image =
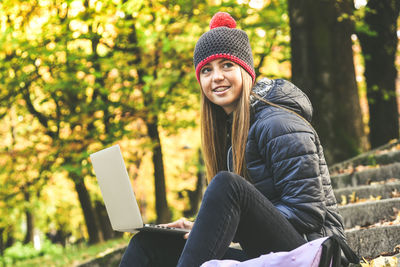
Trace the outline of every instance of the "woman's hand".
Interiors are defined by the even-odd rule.
[[[177,221],[165,224],[160,224],[161,226],[168,227],[181,228],[191,230],[193,226],[194,223],[184,218],[182,218],[178,220]],[[184,239],[187,239],[189,236],[190,232],[189,232],[184,235]]]

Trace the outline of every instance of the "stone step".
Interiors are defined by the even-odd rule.
[[[396,245],[400,244],[400,225],[393,225],[389,226],[383,226],[365,229],[353,229],[345,231],[346,238],[349,245],[360,257],[375,257],[384,252],[391,252]],[[110,250],[100,256],[77,265],[77,267],[91,267],[114,266],[118,266],[121,258],[127,246],[120,247]]]
[[[342,202],[343,198],[347,198],[346,199],[349,203],[350,195],[355,194],[355,197],[362,199],[369,199],[371,196],[376,197],[380,196],[382,200],[385,199],[394,197],[393,192],[399,192],[395,195],[400,194],[400,181],[393,182],[382,184],[376,184],[366,185],[353,187],[349,187],[333,190],[338,203]]]
[[[375,156],[370,158],[370,163],[371,161],[372,165],[378,164],[381,165],[385,165],[397,162],[400,162],[400,150],[393,150],[395,151],[391,151],[384,153],[380,154],[376,154]],[[371,165],[369,164],[362,164],[365,165]]]
[[[400,144],[400,139],[393,142],[388,143],[377,148],[361,154],[347,160],[331,165],[329,169],[332,174],[340,172],[340,170],[346,169],[360,165],[373,165],[378,164],[383,165],[392,163],[400,161],[400,151],[389,151],[396,146]],[[389,150],[388,152],[382,152],[386,150]]]
[[[347,165],[335,165],[334,164],[332,168],[330,168],[330,172],[333,174],[339,173],[344,170],[347,169],[356,167],[362,165],[362,166],[379,165],[386,165],[398,162],[400,162],[400,150],[393,150],[395,151],[390,151],[380,154],[375,154],[368,156],[370,157],[365,158],[361,161],[354,162],[350,165],[346,166]]]
[[[345,229],[349,229],[358,226],[365,226],[373,224],[378,222],[382,220],[386,220],[390,221],[394,219],[396,213],[395,209],[400,210],[400,198],[392,198],[376,201],[371,201],[359,203],[344,205],[339,207],[339,213],[342,215]]]
[[[122,256],[125,251],[127,246],[122,246],[115,248],[111,249],[107,249],[106,252],[101,253],[100,255],[92,259],[86,261],[76,265],[74,266],[78,267],[96,267],[113,266],[118,267],[121,260]]]
[[[395,163],[379,167],[380,168],[368,169],[363,171],[346,174],[340,174],[335,176],[331,176],[331,180],[332,186],[335,189],[354,186],[362,185],[366,185],[374,181],[382,181],[386,180],[390,178],[400,178],[400,162]]]
[[[374,257],[378,256],[381,252],[392,252],[396,245],[400,244],[400,225],[391,225],[389,226],[382,226],[365,229],[356,229],[346,230],[345,233],[349,246],[361,257]]]

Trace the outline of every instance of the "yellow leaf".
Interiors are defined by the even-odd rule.
[[[370,263],[370,266],[373,267],[396,267],[398,262],[398,259],[395,257],[386,256],[386,257],[381,256],[377,258],[372,260]]]
[[[341,205],[346,205],[347,203],[347,199],[345,195],[341,195],[341,200],[342,198]]]
[[[363,261],[365,262],[360,262],[360,265],[363,267],[370,267],[370,263],[363,257]]]
[[[349,203],[353,203],[357,202],[356,192],[354,191],[353,190],[352,194],[349,195],[350,198]]]

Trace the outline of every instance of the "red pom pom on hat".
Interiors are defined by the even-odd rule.
[[[218,27],[222,27],[224,26],[230,28],[236,28],[236,22],[232,16],[225,12],[217,12],[212,18],[210,22],[210,30]]]

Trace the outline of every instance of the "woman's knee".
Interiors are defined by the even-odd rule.
[[[133,253],[134,251],[143,250],[142,248],[144,247],[146,242],[145,236],[141,233],[140,232],[136,234],[131,238],[131,239],[125,252],[126,253]]]
[[[135,234],[131,239],[129,243],[128,248],[130,247],[146,251],[147,249],[151,249],[154,245],[158,243],[160,238],[155,234],[151,232],[142,231]]]
[[[241,181],[239,180],[245,179],[234,173],[226,171],[221,171],[216,174],[210,183],[209,187],[210,186],[230,187],[232,184],[236,184]]]
[[[141,231],[133,236],[131,239],[127,249],[128,250],[141,251],[139,252],[146,253],[153,252],[155,248],[165,249],[169,246],[177,247],[179,251],[185,244],[185,239],[184,239],[178,235],[171,235],[167,233]]]
[[[224,171],[220,171],[222,172],[217,173],[211,181],[206,190],[205,194],[208,195],[221,197],[225,195],[230,195],[238,193],[239,190],[240,192],[240,183],[245,181],[244,178],[240,177],[240,176],[235,174],[235,173]]]
[[[175,266],[178,260],[186,241],[185,239],[178,235],[173,235],[154,232],[147,232],[143,231],[134,235],[131,239],[121,261],[121,266]]]
[[[148,251],[151,251],[154,245],[157,244],[157,240],[154,239],[156,238],[153,238],[151,233],[145,232],[139,232],[132,237],[125,252],[125,254],[137,255],[138,254],[142,255],[144,254],[148,254]]]
[[[131,239],[123,255],[119,266],[122,267],[133,266],[135,265],[140,266],[144,266],[148,263],[148,259],[146,249],[146,239],[145,235],[142,234],[144,233],[136,233]]]

